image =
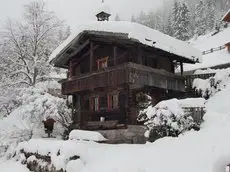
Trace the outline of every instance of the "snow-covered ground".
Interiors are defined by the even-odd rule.
[[[18,162],[14,161],[4,161],[6,162],[2,161],[4,162],[0,162],[0,171],[3,172],[31,172],[25,167],[27,166],[24,166]]]
[[[230,105],[229,101],[230,89],[230,85],[229,81],[224,89],[217,93],[207,101],[206,106],[207,113],[204,117],[204,122],[201,127],[201,131],[190,131],[183,134],[176,138],[167,137],[158,140],[153,143],[148,143],[144,145],[128,145],[124,144],[120,145],[114,145],[100,144],[92,142],[85,142],[74,140],[63,141],[59,140],[36,139],[20,144],[17,149],[19,150],[23,148],[25,151],[34,152],[38,152],[41,154],[46,155],[51,152],[53,163],[68,170],[66,172],[74,172],[77,168],[79,172],[125,172],[129,171],[136,172],[150,172],[155,171],[166,172],[170,171],[185,172],[221,172],[225,171],[225,166],[230,163]],[[69,161],[65,161],[73,154],[79,155],[81,159]],[[60,151],[60,155],[56,153]]]
[[[212,34],[208,34],[203,36],[198,37],[198,39],[194,40],[191,41],[191,44],[196,48],[202,51],[205,51],[222,46],[229,42],[230,42],[230,28],[227,28],[225,29],[219,33],[213,36],[210,35]],[[203,59],[202,63],[190,64],[185,64],[184,67],[185,71],[188,71],[201,68],[207,68],[209,67],[227,63],[230,63],[230,54],[227,49],[222,49],[224,50],[216,51],[214,52],[209,54],[203,55]]]

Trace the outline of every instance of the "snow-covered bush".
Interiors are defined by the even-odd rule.
[[[142,92],[140,92],[136,94],[136,98],[137,104],[138,109],[142,109],[141,110],[146,108],[151,104],[151,100],[152,98],[148,95]]]
[[[194,122],[194,121],[192,117],[187,114],[185,114],[182,108],[182,105],[181,100],[173,99],[169,100],[163,101],[154,106],[154,108],[151,104],[146,110],[141,111],[138,117],[138,121],[143,122],[145,126],[146,125],[148,129],[145,135],[145,136],[149,138],[149,141],[154,141],[159,138],[161,138],[167,136],[177,137],[180,134],[186,131],[193,129],[199,129],[198,123]]]
[[[207,99],[211,96],[212,96],[218,92],[224,89],[229,82],[230,84],[230,68],[226,69],[216,71],[216,73],[214,77],[210,77],[209,79],[204,79],[206,80],[200,79],[198,78],[193,81],[193,88],[195,88],[195,90],[205,98]]]
[[[44,82],[37,85],[37,87],[31,87],[22,89],[15,97],[14,101],[17,102],[17,107],[14,107],[14,110],[6,117],[0,120],[0,148],[6,146],[5,150],[9,147],[7,146],[12,144],[14,145],[22,141],[27,140],[31,138],[42,137],[46,137],[47,135],[45,132],[43,122],[41,121],[51,118],[57,122],[54,125],[53,133],[53,137],[62,137],[64,131],[68,129],[68,128],[72,122],[71,112],[66,103],[65,99],[53,96],[47,92],[51,85],[55,88],[55,82],[45,83]]]

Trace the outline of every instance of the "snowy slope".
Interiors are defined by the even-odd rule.
[[[26,151],[33,152],[37,152],[44,155],[49,152],[53,155],[54,163],[59,162],[63,162],[57,165],[61,168],[62,167],[67,169],[67,172],[74,172],[74,169],[78,169],[79,172],[125,172],[129,171],[136,172],[150,172],[155,171],[166,172],[170,171],[185,172],[219,172],[225,170],[225,166],[230,163],[230,141],[229,137],[230,133],[230,105],[229,101],[230,89],[230,82],[226,87],[226,88],[208,100],[206,105],[207,111],[200,131],[191,131],[179,136],[178,138],[172,138],[168,137],[160,139],[153,143],[148,143],[144,145],[113,145],[79,142],[75,140],[64,141],[46,140],[42,139],[34,140],[21,144],[18,148],[19,151],[22,147]],[[73,152],[80,156],[80,159],[75,161],[70,161],[65,164],[62,160],[73,155]],[[61,156],[56,155],[58,150],[61,152]]]
[[[202,51],[210,50],[212,48],[216,48],[224,45],[229,42],[230,42],[230,28],[228,28],[213,36],[210,35],[210,34],[203,36],[200,37],[196,40],[191,42],[192,45],[196,48]],[[184,67],[185,71],[188,71],[201,68],[205,68],[222,64],[229,63],[230,63],[230,53],[226,50],[228,49],[222,49],[224,50],[214,52],[209,54],[203,55],[203,59],[202,63],[192,64],[185,64]]]

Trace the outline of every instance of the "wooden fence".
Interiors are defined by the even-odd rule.
[[[201,124],[202,120],[203,122],[203,117],[205,113],[206,112],[204,107],[184,107],[182,108],[185,114],[189,116],[192,116],[194,121],[199,124]]]
[[[215,52],[215,51],[219,51],[223,49],[225,49],[225,45],[215,48],[212,48],[208,50],[202,52],[203,55],[209,54]]]

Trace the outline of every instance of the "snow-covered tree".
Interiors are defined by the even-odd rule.
[[[170,36],[173,36],[174,32],[173,31],[172,23],[173,23],[172,15],[169,15],[165,30],[165,33]]]
[[[174,3],[172,13],[172,25],[173,35],[171,36],[178,37],[179,33],[180,19],[179,17],[181,16],[179,16],[180,12],[180,3],[175,0]]]
[[[117,13],[114,20],[117,21],[121,21],[120,17]]]
[[[206,26],[207,30],[212,31],[214,29],[215,25],[215,1],[217,0],[207,0],[206,9]]]
[[[194,19],[195,17],[195,34],[199,35],[197,36],[204,35],[206,32],[206,20],[205,9],[205,5],[203,0],[200,0],[198,4],[196,6],[195,10],[195,14]]]
[[[131,18],[131,22],[136,22],[136,19],[134,15],[132,15]]]
[[[63,40],[60,40],[60,32],[63,28],[63,22],[56,17],[53,12],[48,11],[44,2],[45,1],[33,1],[26,6],[23,15],[23,20],[19,21],[15,21],[9,20],[5,30],[3,34],[6,45],[4,54],[4,58],[10,66],[6,66],[5,68],[10,75],[11,80],[11,84],[21,84],[25,85],[34,86],[41,77],[45,75],[50,72],[49,60],[49,56],[52,51]],[[65,39],[67,37],[63,34],[61,39]]]
[[[145,136],[150,140],[148,141],[152,142],[160,138],[168,136],[175,137],[176,137],[182,133],[192,129],[199,130],[199,126],[193,119],[189,114],[184,113],[179,102],[180,101],[176,99],[173,99],[169,100],[163,101],[154,106],[150,105],[145,109],[141,111],[138,117],[138,121],[140,122],[144,122],[144,124],[147,128],[147,133],[146,131]]]
[[[178,28],[179,30],[177,32],[176,37],[181,40],[185,41],[190,39],[191,37],[191,31],[190,16],[190,12],[186,3],[182,3],[179,8],[179,12],[177,13],[179,13],[178,20],[179,25]]]

